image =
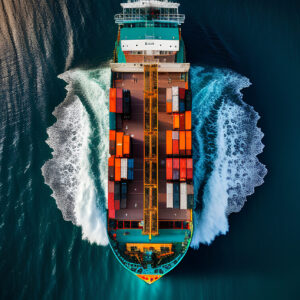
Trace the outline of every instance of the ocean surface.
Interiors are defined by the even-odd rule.
[[[257,0],[201,1],[182,0],[180,8],[187,18],[182,30],[187,52],[187,60],[191,63],[190,84],[193,94],[193,145],[195,197],[194,234],[190,249],[180,264],[171,272],[153,285],[149,286],[125,270],[116,260],[108,245],[105,209],[106,205],[108,141],[108,90],[110,83],[109,67],[117,31],[113,18],[120,10],[120,1],[92,0],[88,1],[66,0],[41,1],[35,0],[1,0],[0,5],[0,247],[0,299],[204,299],[299,299],[300,238],[299,131],[300,97],[299,80],[300,58],[300,4],[296,1]]]

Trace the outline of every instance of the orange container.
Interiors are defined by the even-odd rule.
[[[108,165],[110,166],[114,166],[115,161],[115,157],[114,156],[110,156],[108,159]]]
[[[187,130],[191,130],[192,124],[192,120],[191,111],[186,111],[185,114],[185,129]]]
[[[116,157],[122,157],[123,155],[123,137],[124,133],[122,132],[117,132],[116,135]]]
[[[181,155],[184,155],[185,154],[186,144],[186,132],[184,131],[180,131],[179,134],[179,151]]]
[[[110,88],[109,103],[109,110],[110,112],[114,112],[115,114],[116,110],[116,88]]]
[[[172,132],[171,130],[167,130],[166,133],[166,153],[167,155],[171,155],[172,153]]]
[[[172,102],[166,102],[166,112],[168,113],[172,113]]]
[[[123,140],[123,154],[129,156],[130,154],[130,136],[128,135],[124,135]]]
[[[186,181],[186,175],[187,159],[185,158],[180,158],[180,181]]]
[[[166,180],[172,180],[172,158],[167,158],[166,161]]]
[[[174,129],[179,129],[180,125],[179,113],[178,115],[178,113],[174,113],[173,116],[173,129],[176,130]]]
[[[121,160],[120,158],[116,158],[115,161],[115,181],[120,181],[121,179]]]
[[[191,155],[192,153],[192,132],[190,131],[186,131],[186,153],[187,155]]]

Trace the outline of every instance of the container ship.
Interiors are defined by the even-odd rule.
[[[108,219],[107,226],[110,245],[118,261],[128,270],[149,284],[154,282],[170,271],[179,263],[186,253],[192,238],[193,226],[192,219],[194,203],[192,145],[192,99],[188,83],[188,76],[190,65],[185,59],[185,48],[181,33],[181,27],[186,17],[178,11],[180,4],[166,0],[130,0],[125,3],[121,3],[122,13],[115,15],[115,21],[118,26],[118,35],[115,43],[114,58],[111,64],[112,77],[109,95],[109,145],[108,172]]]

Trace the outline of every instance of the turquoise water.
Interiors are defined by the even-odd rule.
[[[300,64],[299,25],[299,4],[295,1],[181,1],[181,8],[186,17],[183,34],[187,49],[187,59],[193,66],[191,77],[195,99],[193,105],[194,133],[197,137],[194,142],[198,189],[196,238],[184,259],[172,272],[150,287],[123,269],[107,246],[104,211],[107,144],[107,104],[106,91],[110,78],[104,65],[111,58],[116,32],[112,16],[119,11],[119,1],[6,1],[1,2],[0,15],[1,112],[0,125],[0,251],[0,299],[86,299],[92,298],[114,299],[118,298],[169,299],[177,298],[220,299],[298,299],[300,257],[299,190],[298,180],[299,160],[299,100],[298,75]],[[253,192],[253,187],[262,184],[262,176],[265,182]],[[269,170],[266,177],[263,165]],[[232,155],[238,158],[230,162]]]

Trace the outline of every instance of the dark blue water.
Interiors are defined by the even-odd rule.
[[[105,299],[132,298],[263,299],[299,299],[300,236],[298,171],[299,167],[299,122],[300,12],[298,1],[181,1],[181,11],[187,15],[183,31],[187,52],[187,58],[193,66],[191,80],[194,95],[193,114],[194,143],[198,190],[195,237],[193,245],[180,265],[164,278],[153,285],[148,286],[124,270],[115,259],[106,244],[104,217],[105,181],[106,134],[107,112],[105,93],[110,80],[105,64],[111,58],[116,31],[112,16],[120,10],[118,1],[5,1],[0,4],[0,97],[1,102],[0,135],[0,288],[0,298],[5,299],[76,298],[80,299],[96,297]],[[268,173],[261,186],[266,171],[263,165],[267,165]]]

